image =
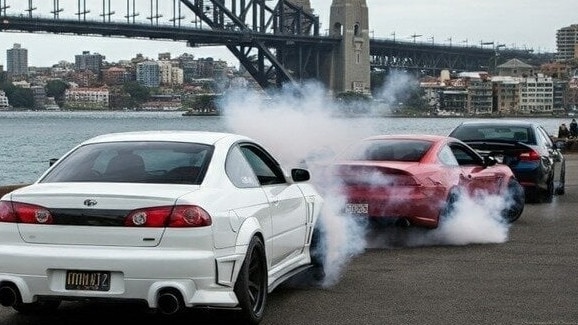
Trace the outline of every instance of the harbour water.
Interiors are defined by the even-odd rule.
[[[284,146],[288,145],[301,135],[311,148],[317,143],[324,145],[328,141],[322,141],[325,136],[339,142],[337,134],[346,134],[350,139],[378,134],[420,133],[445,135],[467,118],[393,118],[377,117],[337,118],[319,116],[307,118],[307,124],[300,120],[294,121],[286,116],[279,121],[271,118],[260,119],[256,117],[249,122],[241,117],[237,125],[235,118],[220,116],[182,117],[182,112],[39,112],[32,111],[24,112],[1,111],[0,116],[0,185],[23,184],[35,181],[48,167],[49,158],[58,158],[78,143],[97,135],[114,132],[149,130],[183,130],[224,131],[245,134],[259,140]],[[556,135],[559,124],[571,122],[569,118],[536,118],[551,134]],[[323,123],[312,123],[311,119],[324,119]]]

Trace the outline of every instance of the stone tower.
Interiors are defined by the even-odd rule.
[[[326,68],[328,87],[336,94],[347,92],[354,92],[366,94],[370,95],[370,76],[369,29],[368,8],[365,0],[333,0],[330,13],[330,18],[329,35],[343,38],[340,46],[334,50]]]

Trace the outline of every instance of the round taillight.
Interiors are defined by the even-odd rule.
[[[146,212],[142,211],[141,212],[135,213],[132,217],[132,221],[134,225],[139,226],[146,224],[147,220],[147,216]]]
[[[51,215],[49,211],[44,209],[40,209],[35,211],[35,217],[36,221],[40,224],[45,224],[50,222],[51,220]]]

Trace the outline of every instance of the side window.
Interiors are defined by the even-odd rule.
[[[465,165],[481,165],[482,163],[477,155],[464,147],[460,145],[456,144],[451,144],[453,145],[450,145],[451,150],[457,161],[460,166]]]
[[[443,164],[449,166],[457,166],[459,165],[452,151],[448,146],[444,146],[440,151],[438,155],[438,157],[442,163]]]
[[[552,148],[554,145],[554,144],[551,138],[547,133],[542,127],[538,127],[537,129],[539,134],[537,137],[538,139],[543,138],[543,142],[545,143],[548,148]],[[542,141],[538,141],[539,144]]]
[[[255,174],[238,146],[234,146],[229,152],[226,159],[225,166],[225,170],[227,175],[231,181],[234,185],[240,188],[250,188],[259,187],[259,182]]]
[[[262,185],[281,184],[286,182],[283,172],[275,160],[263,150],[255,145],[247,144],[241,146],[241,150],[257,177],[258,181]]]

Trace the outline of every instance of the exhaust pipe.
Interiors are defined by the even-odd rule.
[[[13,286],[7,285],[2,285],[0,288],[0,305],[4,306],[5,307],[11,307],[17,304],[19,299],[19,294],[17,290]]]
[[[182,298],[178,292],[172,291],[168,291],[162,292],[159,296],[157,304],[159,310],[162,314],[167,315],[173,315],[179,312],[183,309],[184,304]]]

